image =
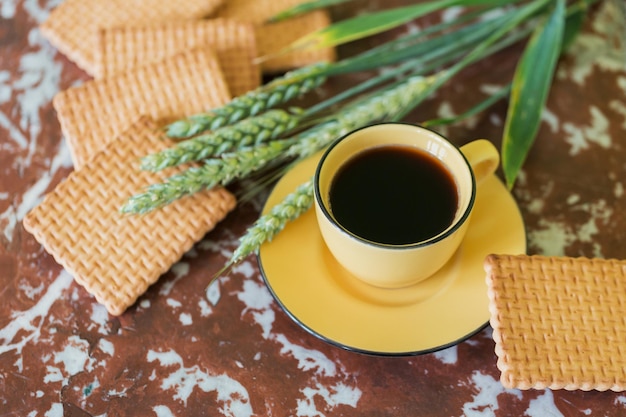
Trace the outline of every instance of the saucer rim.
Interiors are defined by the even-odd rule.
[[[477,328],[455,340],[447,343],[435,346],[431,348],[411,351],[379,351],[360,348],[342,343],[325,336],[307,325],[292,312],[281,300],[275,292],[269,281],[261,260],[261,255],[257,253],[257,260],[262,278],[274,300],[276,301],[287,316],[308,333],[324,342],[347,351],[353,352],[370,356],[387,357],[400,357],[417,356],[440,351],[456,345],[479,333],[489,326],[489,320],[486,321]]]
[[[490,319],[488,314],[483,321],[476,321],[473,326],[466,326],[465,332],[456,338],[453,334],[446,340],[435,341],[421,348],[411,349],[411,346],[404,346],[410,349],[396,349],[392,348],[378,349],[373,349],[362,346],[355,340],[351,343],[342,342],[325,334],[319,330],[316,330],[291,311],[275,290],[270,276],[263,262],[262,247],[256,253],[257,260],[262,278],[273,298],[284,312],[300,327],[308,333],[329,344],[348,351],[369,355],[390,357],[413,356],[439,351],[458,344],[484,330],[489,324]],[[515,220],[520,222],[522,241],[515,244],[520,246],[516,250],[527,252],[527,235],[519,206],[510,192],[496,175],[491,175],[497,183],[498,191],[506,194],[513,204],[516,215]],[[283,182],[288,183],[297,181],[299,177],[304,177],[303,173],[294,169],[284,175],[275,185],[270,193],[262,209],[263,214],[269,210],[268,204],[272,199],[276,190]],[[306,165],[306,161],[315,157],[315,155],[296,164],[294,168],[298,165]],[[294,172],[294,178],[289,177],[290,172]],[[293,305],[292,296],[288,304]],[[284,190],[280,191],[286,195],[289,193]]]

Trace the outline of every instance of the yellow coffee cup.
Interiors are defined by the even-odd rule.
[[[330,145],[318,163],[314,180],[316,216],[320,231],[328,248],[337,261],[355,277],[374,286],[389,288],[398,288],[414,284],[433,275],[451,258],[462,241],[468,226],[476,195],[476,186],[485,178],[493,174],[499,163],[499,155],[496,148],[488,140],[476,140],[459,149],[439,134],[419,126],[400,123],[383,123],[362,128],[346,135]]]

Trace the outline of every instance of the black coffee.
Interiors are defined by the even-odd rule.
[[[374,242],[399,245],[419,242],[437,235],[452,223],[458,205],[458,195],[455,182],[450,173],[441,162],[426,152],[408,146],[394,145],[375,148],[360,153],[346,162],[335,176],[331,184],[329,198],[331,211],[341,225],[356,235]]]

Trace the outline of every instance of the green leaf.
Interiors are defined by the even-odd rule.
[[[428,127],[451,124],[456,123],[474,116],[485,110],[510,93],[511,86],[507,85],[491,96],[459,115],[448,118],[441,118],[428,120],[422,123],[421,126]]]
[[[570,15],[567,18],[564,31],[563,40],[562,50],[565,51],[570,46],[577,36],[580,31],[588,10],[587,11],[589,4],[588,0],[578,0],[577,2],[580,7]]]
[[[303,48],[321,48],[335,46],[376,34],[396,27],[427,14],[447,7],[458,6],[466,7],[502,4],[504,0],[437,0],[404,7],[398,7],[362,15],[336,23],[300,38],[290,45],[287,50]]]
[[[355,0],[315,0],[300,4],[279,13],[278,13],[266,21],[269,23],[273,23],[285,20],[308,12],[319,9]]]
[[[518,64],[513,78],[511,98],[504,130],[502,149],[502,164],[507,186],[511,189],[538,131],[541,119],[541,114],[545,104],[556,66],[557,61],[561,51],[565,21],[565,0],[556,0],[554,9],[546,21],[536,28]]]
[[[410,36],[402,37],[395,41],[388,42],[388,44],[395,44],[395,48],[391,50],[383,50],[377,53],[366,52],[343,61],[342,65],[336,65],[330,72],[365,70],[398,63],[417,56],[422,63],[431,62],[438,58],[454,60],[459,53],[463,53],[473,46],[480,43],[510,19],[508,12],[491,18],[485,18],[451,31],[445,32],[435,37],[422,39],[418,38],[411,42],[406,41]],[[515,12],[509,12],[511,15]]]

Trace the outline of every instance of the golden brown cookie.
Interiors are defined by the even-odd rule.
[[[276,53],[301,37],[314,31],[327,27],[331,22],[328,12],[324,10],[318,10],[276,23],[267,23],[268,19],[285,10],[306,2],[305,0],[229,0],[218,9],[216,16],[252,23],[256,26],[257,45],[261,57]],[[336,58],[335,48],[322,48],[314,50],[298,50],[283,54],[261,62],[262,71],[266,73],[275,73],[322,61],[333,62]]]
[[[100,53],[96,54],[96,78],[107,77],[131,70],[140,66],[156,62],[193,48],[202,47],[210,47],[215,52],[232,96],[238,96],[258,87],[261,81],[261,75],[259,67],[254,61],[258,54],[254,29],[252,24],[226,19],[208,19],[204,20],[181,20],[143,26],[127,26],[104,29],[100,31],[99,46]]]
[[[53,103],[58,115],[63,133],[69,145],[75,168],[80,168],[86,164],[90,157],[142,115],[149,116],[160,125],[222,105],[230,99],[227,86],[215,55],[211,50],[205,48],[189,51],[155,63],[139,67],[134,70],[100,80],[93,80],[61,92],[54,97]]]
[[[257,27],[256,32],[259,52],[261,57],[274,55],[305,35],[326,27],[331,23],[328,12],[319,10],[279,22],[267,24]],[[270,73],[280,72],[319,62],[332,62],[336,60],[336,54],[334,48],[322,48],[318,49],[300,49],[277,55],[261,63],[263,72]]]
[[[187,251],[235,207],[236,201],[232,194],[221,187],[203,191],[176,201],[162,208],[143,215],[125,215],[118,211],[129,197],[142,191],[147,185],[160,181],[181,170],[173,168],[157,173],[138,170],[139,158],[147,154],[164,148],[169,144],[155,124],[146,119],[141,119],[127,130],[111,141],[82,168],[73,172],[44,198],[43,202],[28,213],[23,220],[24,226],[69,273],[113,315],[120,315]]]
[[[42,33],[56,48],[89,74],[94,76],[95,70],[95,52],[97,48],[97,36],[100,29],[119,26],[142,25],[170,20],[202,18],[214,12],[224,0],[173,0],[169,1],[155,0],[65,0],[54,9],[40,27]]]
[[[531,389],[604,390],[622,391],[626,389],[626,350],[623,346],[626,335],[626,261],[580,258],[533,256],[490,255],[485,261],[492,326],[502,383],[507,388]]]

